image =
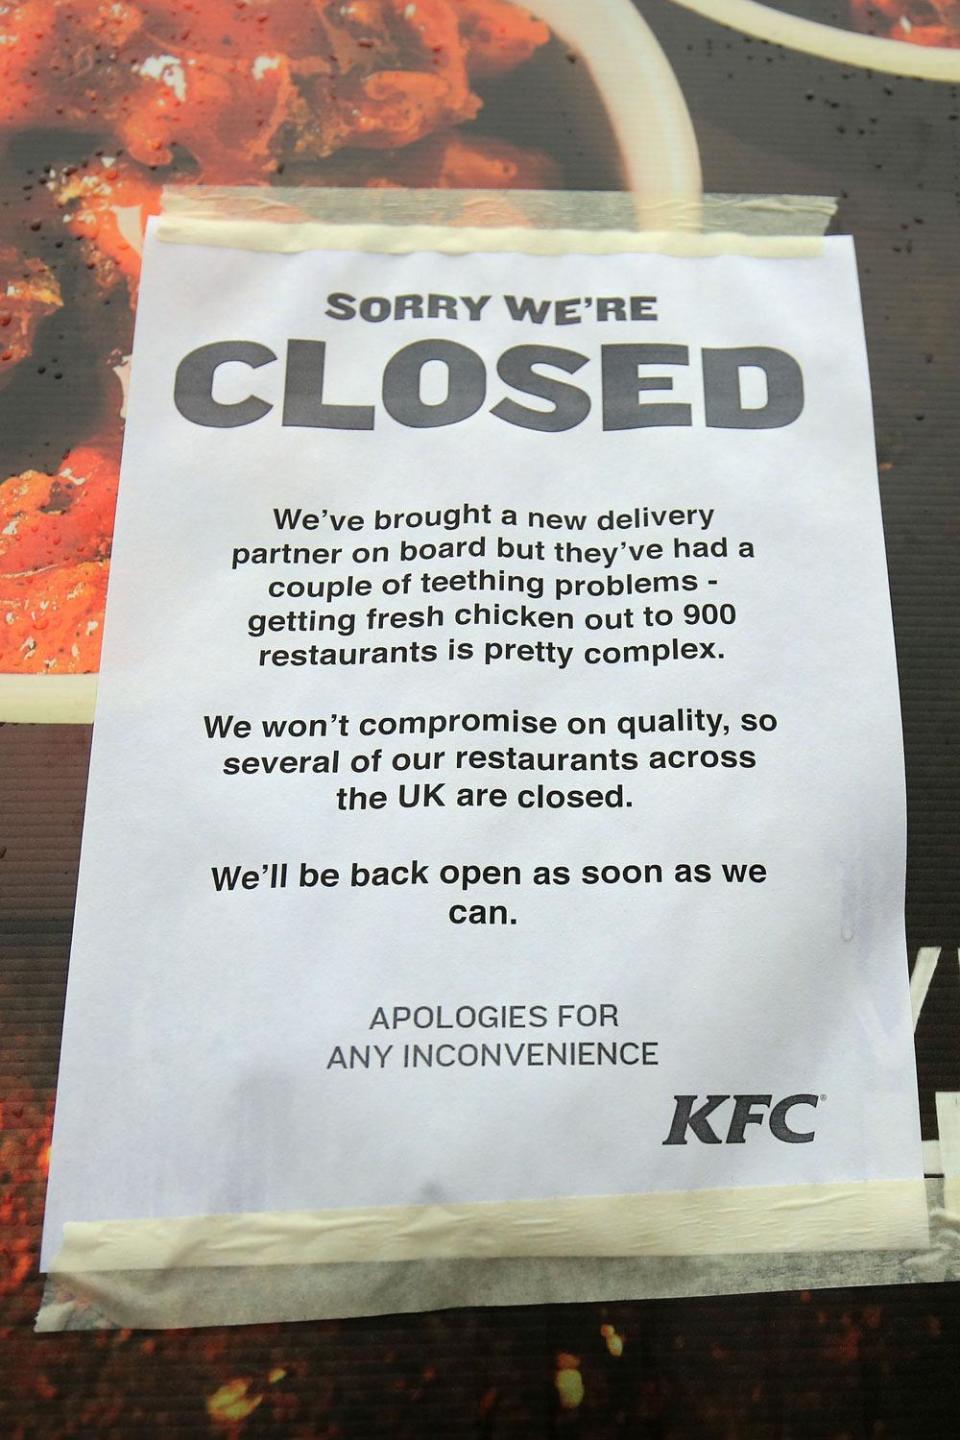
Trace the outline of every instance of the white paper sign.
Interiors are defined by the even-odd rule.
[[[71,968],[46,1229],[49,1259],[67,1221],[531,1199],[917,1177],[920,1146],[902,920],[905,821],[896,675],[877,491],[867,367],[852,242],[830,239],[820,257],[800,259],[271,254],[165,244],[152,237],[145,260]]]

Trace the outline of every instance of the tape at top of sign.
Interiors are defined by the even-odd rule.
[[[310,222],[281,228],[270,222],[191,219],[165,217],[152,221],[158,238],[163,242],[287,253],[317,250],[369,251],[390,254],[406,254],[426,251],[458,255],[490,249],[537,255],[655,253],[686,257],[734,254],[757,258],[802,258],[820,255],[823,240],[808,236],[760,237],[735,234],[696,235],[684,232],[576,231],[535,231],[520,227],[451,229],[432,226],[406,226],[402,230],[384,226],[336,226]]]
[[[452,255],[495,250],[550,255],[566,254],[662,253],[685,256],[736,254],[766,258],[795,258],[821,254],[823,233],[837,206],[829,196],[707,196],[703,230],[636,229],[630,211],[630,197],[621,193],[472,192],[379,192],[197,187],[166,188],[160,217],[153,222],[157,237],[165,242],[286,253],[317,249],[360,250],[397,254],[431,250]]]
[[[341,225],[376,223],[394,225],[425,224],[457,228],[467,225],[498,229],[513,225],[536,229],[659,231],[694,228],[705,233],[730,232],[751,235],[823,235],[838,206],[833,197],[819,195],[708,193],[698,208],[699,223],[694,227],[670,225],[671,212],[659,207],[654,213],[662,223],[638,226],[633,196],[627,191],[580,191],[469,189],[360,189],[352,187],[167,186],[162,191],[161,213],[182,217],[265,220],[281,225],[309,221]]]

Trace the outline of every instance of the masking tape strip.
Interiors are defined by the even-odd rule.
[[[575,230],[571,229],[539,230],[518,225],[501,228],[436,226],[413,224],[400,227],[385,225],[332,225],[313,221],[285,224],[269,220],[244,220],[212,219],[164,214],[153,222],[155,237],[164,242],[290,254],[316,250],[361,250],[389,254],[429,252],[457,255],[487,251],[504,251],[537,255],[654,253],[697,258],[731,254],[770,259],[815,257],[822,252],[822,238],[814,236],[754,236],[731,233],[700,234],[686,231]]]
[[[924,1140],[922,1144],[923,1163],[925,1176],[943,1176],[943,1167],[939,1140]]]
[[[761,40],[842,64],[848,64],[879,72],[960,84],[960,51],[919,45],[857,33],[790,14],[750,0],[673,0],[679,5],[707,19]]]
[[[732,232],[701,233],[696,230],[669,230],[534,228],[526,223],[483,225],[441,225],[432,222],[397,225],[372,222],[345,225],[312,219],[281,219],[277,217],[230,217],[229,211],[213,217],[173,202],[152,223],[156,237],[169,245],[211,245],[289,255],[304,251],[371,251],[392,256],[426,251],[458,256],[485,251],[508,251],[533,255],[679,255],[684,256],[747,255],[770,260],[820,254],[823,239],[815,235],[744,235]]]
[[[927,1243],[927,1220],[923,1180],[698,1191],[509,1202],[232,1215],[170,1219],[68,1223],[51,1273],[260,1265],[278,1265],[463,1258],[747,1254],[808,1249],[859,1250],[924,1247]]]
[[[823,235],[838,206],[834,197],[813,195],[710,194],[678,213],[676,204],[644,207],[645,223],[639,223],[636,196],[626,191],[368,189],[352,187],[228,187],[165,186],[162,197],[162,213],[173,217],[267,221],[283,225],[313,221],[336,225],[379,224],[395,226],[415,224],[502,229],[517,225],[536,229],[671,231],[733,232],[754,235]]]
[[[823,237],[838,208],[837,199],[827,196],[782,194],[778,195],[732,194],[711,194],[703,198],[703,228],[706,233],[729,231],[752,235],[793,236],[805,235]]]
[[[935,1096],[938,1125],[941,1163],[944,1177],[944,1206],[949,1211],[960,1213],[960,1092],[937,1092]]]
[[[36,1328],[40,1331],[129,1327],[168,1328],[202,1325],[245,1324],[423,1311],[470,1306],[555,1304],[752,1293],[836,1287],[928,1283],[960,1280],[960,1216],[942,1209],[942,1181],[927,1180],[924,1199],[930,1216],[930,1244],[921,1249],[680,1256],[526,1258],[348,1263],[94,1271],[49,1276]]]
[[[0,673],[0,722],[37,723],[89,724],[93,719],[97,688],[97,674],[90,674],[61,676],[43,675],[20,676]]]

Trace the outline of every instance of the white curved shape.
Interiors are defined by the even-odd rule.
[[[702,183],[699,154],[692,122],[679,84],[653,32],[629,0],[520,0],[523,6],[548,23],[557,35],[583,57],[607,111],[621,152],[626,180],[636,199],[638,223],[641,228],[663,230],[699,228],[702,197]]]
[[[753,0],[673,0],[678,4],[710,20],[762,40],[843,64],[909,77],[960,84],[960,50],[919,46],[900,41],[865,35],[777,11]]]

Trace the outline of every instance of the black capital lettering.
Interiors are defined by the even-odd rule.
[[[750,1124],[762,1125],[765,1118],[764,1112],[772,1104],[772,1094],[758,1095],[736,1095],[733,1114],[726,1138],[728,1144],[744,1144],[746,1127]]]
[[[529,344],[513,347],[502,355],[498,364],[498,375],[504,383],[521,392],[547,401],[552,408],[545,411],[524,406],[509,397],[501,401],[490,410],[494,416],[513,425],[542,433],[559,433],[576,427],[584,421],[591,409],[590,397],[582,390],[550,376],[539,374],[535,366],[549,366],[573,375],[588,363],[588,357],[572,350],[544,345]]]
[[[795,1106],[803,1105],[815,1108],[818,1104],[819,1096],[811,1094],[798,1094],[780,1100],[770,1113],[770,1130],[777,1139],[791,1144],[810,1143],[815,1139],[814,1131],[799,1132],[792,1129],[787,1120],[788,1112]]]
[[[480,356],[467,347],[451,341],[427,340],[409,344],[391,358],[384,371],[382,395],[385,408],[394,420],[409,428],[432,428],[452,425],[468,419],[480,409],[486,399],[486,368]],[[439,362],[447,368],[447,393],[445,399],[435,404],[426,404],[422,398],[422,370],[430,362]]]
[[[782,428],[794,422],[802,413],[804,406],[804,385],[802,371],[797,361],[784,351],[767,347],[741,347],[729,349],[703,349],[703,369],[706,425],[713,428],[750,429]],[[749,366],[764,371],[767,389],[766,404],[756,408],[744,408],[741,401],[740,370]]]
[[[241,401],[226,403],[214,399],[213,390],[216,371],[224,364],[239,363],[256,369],[277,359],[276,355],[267,346],[247,341],[225,341],[211,343],[197,348],[183,358],[177,368],[174,385],[174,402],[181,415],[191,423],[214,428],[232,428],[253,423],[269,413],[273,406],[255,395]]]
[[[611,431],[660,426],[690,427],[692,423],[691,406],[679,403],[641,403],[639,397],[644,392],[673,390],[673,378],[664,375],[640,376],[637,369],[642,365],[667,365],[686,366],[689,362],[689,348],[681,345],[637,344],[602,346],[603,425],[604,431]]]
[[[325,342],[290,338],[288,342],[282,425],[286,427],[303,427],[366,431],[374,430],[375,412],[372,406],[325,404],[324,391],[327,346]]]
[[[662,1143],[666,1145],[683,1145],[687,1144],[686,1133],[688,1127],[702,1143],[713,1144],[721,1144],[721,1140],[708,1123],[707,1118],[725,1101],[731,1097],[727,1095],[709,1095],[704,1103],[694,1111],[693,1107],[697,1099],[697,1095],[675,1095],[676,1104],[675,1111],[668,1137]]]

